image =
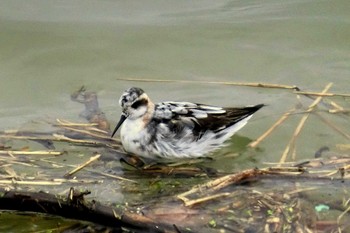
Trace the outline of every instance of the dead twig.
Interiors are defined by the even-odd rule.
[[[4,150],[0,150],[0,154],[18,155],[52,155],[56,156],[64,154],[62,153],[64,152],[52,151],[41,151],[43,150],[37,151],[22,151]]]
[[[99,125],[96,123],[82,123],[72,122],[65,120],[61,119],[57,119],[55,120],[59,123],[58,124],[57,126],[61,126],[76,127],[93,127]],[[102,130],[99,131],[107,133],[106,131]]]
[[[134,180],[128,179],[120,176],[109,174],[104,172],[92,171],[94,172],[101,175],[115,179],[116,179],[129,182],[136,183],[140,183]]]
[[[342,231],[340,227],[341,226],[340,222],[343,217],[350,212],[350,206],[348,206],[347,209],[340,214],[337,219],[337,223],[339,227],[338,228],[338,232],[341,233]]]
[[[46,140],[51,141],[55,141],[72,143],[84,145],[89,146],[98,146],[107,147],[118,150],[122,151],[121,146],[122,145],[117,144],[107,143],[99,141],[93,140],[89,140],[73,139],[61,134],[57,134],[53,133],[55,134],[44,136],[45,137],[27,136],[19,136],[11,134],[6,134],[0,135],[0,138],[10,139],[23,140],[40,140],[44,141]]]
[[[8,184],[25,185],[41,185],[45,186],[50,185],[48,186],[55,185],[60,185],[63,183],[59,181],[33,181],[19,180],[15,180],[11,179],[13,180],[0,180],[0,184]]]
[[[98,170],[93,170],[86,168],[86,171],[96,174],[111,178],[119,180],[124,181],[135,183],[139,183],[137,181],[129,179],[120,176],[109,174],[104,172],[96,171]],[[46,159],[40,159],[40,161],[44,162],[49,163],[53,166],[58,167],[73,167],[75,168],[77,166],[67,164],[65,163],[54,162]]]
[[[65,129],[68,130],[76,132],[90,136],[97,138],[105,139],[118,142],[120,141],[116,139],[110,137],[107,132],[103,131],[100,130],[99,133],[103,133],[105,135],[97,134],[88,130],[80,129],[75,128],[70,126],[60,125],[60,127]]]
[[[261,83],[246,83],[238,82],[218,81],[204,81],[184,80],[176,80],[156,79],[151,79],[131,78],[117,78],[117,80],[126,81],[148,82],[164,82],[185,83],[206,84],[218,84],[223,85],[244,86],[253,87],[268,88],[289,89],[295,90],[299,90],[300,89],[296,86],[286,85],[281,84]]]
[[[337,97],[335,96],[342,97],[350,97],[350,94],[346,94],[332,93],[315,92],[300,91],[296,91],[293,93],[297,94],[306,95],[310,95],[324,97]]]
[[[285,113],[264,133],[257,139],[249,144],[248,146],[254,148],[258,146],[258,144],[259,144],[267,137],[280,125],[293,113],[294,113],[296,109],[294,108]]]
[[[101,157],[101,154],[98,154],[92,157],[87,161],[84,163],[76,167],[76,168],[69,172],[64,175],[65,178],[69,177],[74,174],[78,172],[79,171],[93,162]]]
[[[178,198],[185,202],[185,206],[191,206],[202,203],[216,199],[224,197],[229,197],[227,196],[233,195],[229,192],[223,192],[225,193],[220,193],[204,197],[193,200],[191,200],[179,195]]]
[[[217,195],[212,198],[205,199],[201,198],[196,200],[191,200],[186,197],[190,195],[197,192],[201,192],[208,191],[212,192],[223,188],[234,183],[238,183],[244,180],[250,179],[260,174],[260,175],[265,173],[265,171],[257,169],[249,169],[239,173],[227,175],[214,180],[208,182],[202,185],[199,185],[184,193],[177,195],[177,199],[178,198],[184,202],[185,206],[191,206],[198,203],[208,200],[212,200],[213,198],[217,198]]]
[[[183,201],[185,206],[191,206],[223,197],[231,196],[233,193],[223,192],[223,189],[230,185],[237,184],[257,179],[268,178],[293,179],[311,179],[321,181],[329,181],[333,182],[336,180],[342,181],[345,179],[349,179],[350,177],[341,177],[337,178],[335,174],[339,172],[338,166],[334,165],[331,173],[325,175],[325,171],[320,169],[316,170],[316,167],[301,167],[298,165],[290,167],[271,167],[260,169],[248,169],[235,174],[231,174],[217,178],[201,185],[194,186],[193,188],[176,196],[179,199]],[[317,187],[309,187],[307,188],[299,189],[289,192],[290,195],[317,189]],[[349,163],[349,158],[347,161],[341,160],[340,161],[336,160],[338,164]],[[323,160],[323,165],[327,165],[333,161]],[[350,164],[341,168],[344,170],[349,170]]]
[[[34,180],[36,181],[30,180],[17,180],[11,179],[13,180],[0,180],[0,184],[4,184],[21,185],[29,185],[50,186],[61,185],[64,183],[70,183],[77,184],[82,183],[86,184],[91,183],[101,183],[101,181],[93,180],[84,180],[66,179],[62,179],[42,180]]]
[[[290,151],[295,149],[295,144],[296,140],[300,133],[304,125],[310,114],[321,100],[324,97],[320,96],[316,98],[313,103],[309,106],[304,115],[301,119],[294,132],[291,139],[290,140],[282,155],[280,160],[280,164],[284,163],[285,162]],[[326,93],[330,88],[333,84],[334,83],[329,83],[324,89],[322,92],[322,93]],[[295,156],[293,156],[293,160],[295,160]],[[295,150],[294,153],[295,155]]]
[[[350,144],[338,144],[337,143],[336,148],[343,151],[349,151],[350,149]]]

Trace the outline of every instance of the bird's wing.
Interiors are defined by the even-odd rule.
[[[225,108],[199,104],[188,102],[163,102],[155,105],[155,117],[162,119],[166,119],[187,118],[193,118],[198,120],[207,118],[211,115],[221,115],[226,113]]]
[[[227,128],[233,125],[247,117],[251,115],[264,105],[258,105],[249,107],[235,108],[225,108],[207,105],[188,102],[164,102],[156,105],[155,112],[155,117],[157,117],[163,121],[170,120],[176,125],[175,129],[179,129],[185,125],[192,127],[193,133],[199,136],[203,135],[207,130],[218,132]]]

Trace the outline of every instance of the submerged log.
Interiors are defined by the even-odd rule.
[[[94,201],[87,201],[83,199],[85,195],[90,193],[87,191],[82,193],[71,188],[66,198],[60,197],[52,194],[40,192],[16,191],[6,191],[0,188],[0,210],[13,210],[27,212],[32,212],[41,213],[59,216],[66,218],[78,220],[87,221],[112,228],[114,230],[120,230],[123,228],[131,229],[136,232],[140,231],[159,232],[187,232],[186,229],[182,229],[174,225],[161,223],[142,215],[104,205]]]

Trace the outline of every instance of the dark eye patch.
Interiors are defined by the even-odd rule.
[[[143,105],[147,105],[148,104],[148,100],[146,99],[143,99],[139,100],[135,102],[130,106],[135,109],[136,109],[141,106]]]

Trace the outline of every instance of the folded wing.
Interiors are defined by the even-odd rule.
[[[156,105],[154,117],[159,120],[165,122],[170,126],[170,130],[174,133],[180,132],[186,127],[191,128],[193,134],[198,140],[205,132],[210,131],[217,133],[229,127],[250,116],[263,106],[262,104],[258,105],[239,108],[225,108],[207,105],[185,102],[164,102]]]

